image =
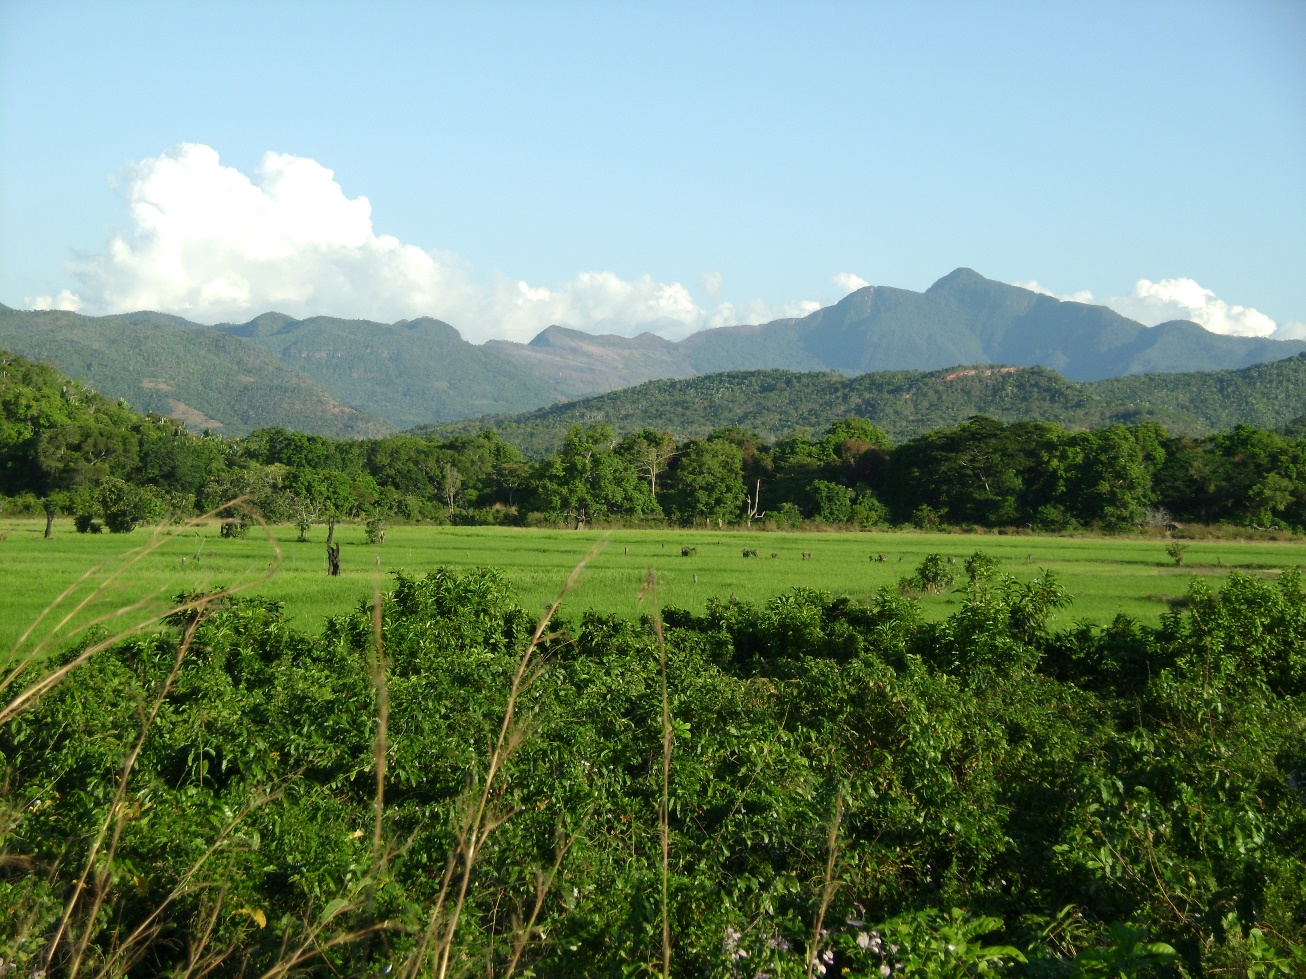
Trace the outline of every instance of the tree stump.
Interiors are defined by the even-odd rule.
[[[327,545],[327,550],[328,572],[329,576],[340,576],[340,545],[332,543]]]

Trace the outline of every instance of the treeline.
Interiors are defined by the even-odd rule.
[[[369,440],[336,440],[273,428],[235,439],[189,435],[184,426],[155,415],[140,415],[68,381],[50,369],[12,357],[0,379],[0,489],[10,510],[75,515],[80,529],[124,531],[146,522],[212,510],[241,497],[270,521],[296,523],[305,534],[313,524],[363,518],[379,529],[387,520],[480,523],[630,523],[666,521],[690,524],[796,527],[807,521],[829,525],[1026,527],[1053,532],[1089,528],[1112,532],[1176,522],[1220,523],[1299,530],[1306,526],[1306,439],[1243,426],[1198,439],[1172,436],[1155,423],[1074,431],[1044,422],[1006,423],[982,416],[893,445],[884,431],[865,419],[847,418],[816,434],[802,429],[774,443],[735,425],[679,444],[669,433],[646,429],[618,439],[606,424],[574,425],[554,452],[535,462],[490,430],[445,440],[408,434]]]

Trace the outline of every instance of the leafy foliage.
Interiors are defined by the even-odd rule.
[[[1195,581],[1189,603],[1153,630],[1120,622],[1106,630],[1049,631],[1048,613],[1067,598],[1054,581],[980,580],[951,619],[927,624],[913,602],[884,593],[865,605],[802,589],[760,605],[717,601],[700,617],[669,608],[661,625],[594,616],[556,625],[514,709],[526,722],[497,776],[492,831],[468,872],[467,907],[451,934],[450,967],[505,971],[511,960],[537,976],[618,975],[661,967],[659,808],[664,730],[672,737],[667,884],[675,975],[806,974],[807,964],[846,975],[1151,975],[1159,972],[1285,974],[1299,967],[1306,893],[1306,729],[1306,596],[1297,572],[1270,581],[1239,574],[1218,594]],[[6,770],[4,846],[19,874],[0,878],[3,955],[24,969],[67,969],[80,944],[85,970],[144,975],[182,971],[198,957],[220,975],[265,971],[302,949],[302,968],[319,974],[403,971],[419,952],[471,799],[476,798],[533,629],[496,572],[399,577],[375,610],[368,601],[314,638],[286,628],[275,603],[233,600],[97,654],[0,728]],[[58,946],[49,945],[100,828],[116,835],[91,868],[102,903],[77,902]],[[662,726],[658,643],[665,649],[670,727]],[[42,666],[7,680],[22,691]]]

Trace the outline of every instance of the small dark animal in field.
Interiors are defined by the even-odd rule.
[[[742,556],[746,558],[749,557],[759,557],[758,550],[755,548],[744,548],[742,551]]]
[[[697,551],[696,547],[682,546],[681,551],[681,555],[685,557],[696,555]]]
[[[777,552],[772,552],[771,551],[770,556],[773,559],[778,557],[778,556]]]
[[[629,555],[628,554],[628,547],[623,547],[623,554]]]
[[[802,552],[801,559],[804,560],[811,560],[812,556],[811,552]]]

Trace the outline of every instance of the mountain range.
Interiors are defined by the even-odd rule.
[[[1092,381],[1152,372],[1219,371],[1282,359],[1306,350],[1306,342],[1223,336],[1183,320],[1148,328],[1105,307],[1064,301],[989,279],[962,267],[921,292],[871,285],[805,317],[705,330],[675,342],[648,332],[637,336],[595,335],[551,325],[527,344],[494,340],[478,345],[466,342],[452,325],[428,317],[389,324],[322,316],[301,320],[271,312],[242,324],[200,325],[176,316],[146,312],[92,318],[68,312],[19,311],[0,306],[0,348],[50,363],[112,397],[230,435],[270,424],[344,438],[472,417],[513,414],[650,381],[749,370],[832,371],[849,377],[888,371],[929,371],[960,365],[991,364],[1050,368],[1071,381]]]
[[[493,340],[486,344],[576,395],[612,390],[653,379],[691,376],[722,371],[777,368],[805,371],[834,370],[846,375],[895,370],[933,370],[960,364],[999,364],[1048,367],[1073,380],[1091,380],[1158,371],[1189,371],[1234,368],[1281,358],[1306,350],[1306,342],[1222,336],[1187,321],[1172,321],[1149,328],[1102,306],[1066,301],[988,279],[963,267],[938,280],[924,293],[869,285],[806,317],[700,331],[676,343],[649,333],[633,338],[591,335],[552,326],[526,345]]]

